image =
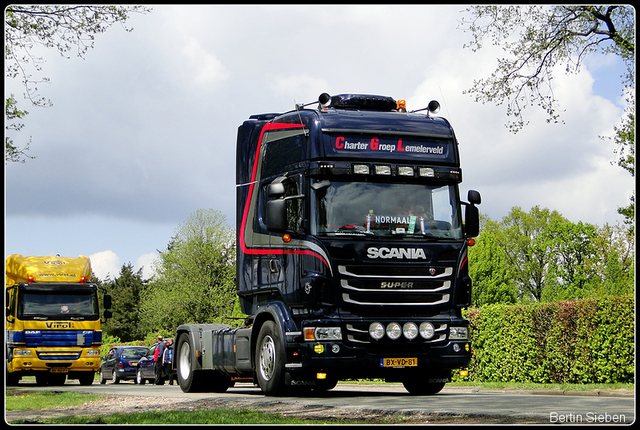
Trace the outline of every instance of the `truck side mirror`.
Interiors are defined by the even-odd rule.
[[[480,193],[474,190],[469,190],[468,195],[469,204],[466,205],[465,212],[465,237],[476,237],[479,233],[479,210],[475,205],[481,203],[481,198]]]
[[[472,204],[480,204],[481,202],[481,196],[479,192],[475,190],[469,190],[468,193],[468,201]]]
[[[103,299],[103,305],[104,309],[110,309],[112,305],[112,297],[108,294],[104,294]]]
[[[286,200],[282,197],[277,199],[268,201],[266,207],[265,222],[268,230],[272,232],[283,232],[287,229],[286,208]]]
[[[266,194],[269,199],[266,205],[265,223],[269,231],[279,233],[286,231],[287,226],[286,211],[285,188],[282,181],[286,179],[283,175],[275,179],[272,183],[267,186]]]

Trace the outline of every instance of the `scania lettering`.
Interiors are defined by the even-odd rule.
[[[67,379],[78,379],[81,385],[92,385],[95,372],[100,368],[100,347],[102,343],[102,335],[98,299],[98,286],[88,282],[91,275],[90,259],[84,255],[76,258],[62,257],[23,256],[14,253],[6,259],[6,377],[7,385],[17,385],[23,376],[34,376],[38,385],[63,385]],[[104,294],[105,318],[110,316],[111,297]]]
[[[413,248],[409,249],[403,248],[392,248],[390,249],[385,247],[379,248],[372,247],[367,249],[367,257],[373,259],[379,258],[386,259],[392,258],[403,259],[426,259],[426,256],[424,250],[419,248],[417,249]]]
[[[342,379],[376,378],[402,383],[411,394],[436,394],[449,381],[454,371],[467,367],[470,359],[469,323],[461,313],[470,303],[471,291],[467,257],[470,238],[478,234],[480,193],[470,190],[466,202],[461,201],[459,187],[462,180],[457,140],[449,121],[435,115],[439,103],[431,102],[427,108],[407,113],[404,102],[383,96],[350,94],[320,95],[317,106],[299,105],[291,112],[253,115],[238,128],[236,163],[237,292],[243,312],[248,316],[242,328],[213,324],[188,324],[177,327],[174,365],[182,391],[226,391],[233,378],[252,378],[266,395],[279,395],[296,386],[298,390],[329,390]]]

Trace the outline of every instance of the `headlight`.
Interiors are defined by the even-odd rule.
[[[429,322],[424,322],[420,324],[419,332],[421,336],[421,337],[427,340],[432,338],[434,336],[435,332],[434,325]]]
[[[412,322],[408,322],[404,324],[403,329],[403,334],[407,339],[411,340],[415,339],[418,335],[418,328],[416,324]]]
[[[370,324],[369,329],[369,333],[371,337],[375,340],[380,340],[384,336],[385,330],[383,325],[379,322],[375,322]]]
[[[402,329],[399,323],[393,322],[387,325],[386,332],[387,336],[391,339],[394,340],[398,339],[401,335],[402,333]]]
[[[30,356],[31,354],[31,350],[21,349],[14,349],[13,353],[15,357],[16,356]]]
[[[99,350],[88,350],[86,353],[87,356],[99,356],[100,352]]]
[[[304,330],[304,334],[305,340],[342,340],[341,327],[306,327]]]
[[[316,340],[341,340],[342,338],[341,331],[341,327],[319,327],[315,329],[315,336]]]
[[[449,339],[454,340],[463,340],[468,339],[468,327],[450,327],[449,335]]]

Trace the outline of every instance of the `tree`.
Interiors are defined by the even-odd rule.
[[[501,225],[504,230],[502,242],[514,280],[518,286],[519,299],[540,301],[547,277],[547,268],[552,259],[550,238],[547,232],[548,225],[562,216],[556,211],[551,212],[547,209],[541,209],[537,206],[532,208],[530,212],[526,214],[520,207],[514,207],[509,214],[502,220]]]
[[[535,206],[527,213],[515,206],[499,224],[483,216],[483,227],[475,246],[469,249],[470,274],[474,282],[472,304],[477,307],[492,303],[513,303],[513,295],[520,301],[553,301],[628,294],[634,291],[634,235],[621,226],[612,227],[607,225],[601,228],[583,222],[571,223],[557,212]]]
[[[115,23],[121,23],[127,32],[133,30],[124,26],[130,12],[146,13],[152,9],[141,6],[96,6],[24,5],[10,5],[5,8],[5,73],[8,78],[20,78],[25,88],[25,97],[33,105],[39,107],[51,106],[51,101],[39,94],[37,84],[50,81],[45,77],[34,78],[33,73],[42,71],[42,66],[45,60],[34,56],[33,49],[36,45],[56,49],[64,58],[75,47],[77,56],[83,58],[89,48],[93,47],[95,34],[104,32]],[[24,110],[18,110],[15,97],[12,93],[6,100],[6,131],[17,131],[25,125],[20,122],[28,112]],[[11,137],[5,136],[5,162],[24,162],[25,158],[34,158],[26,156],[31,140],[22,149],[18,148]]]
[[[544,301],[555,301],[590,297],[598,286],[601,280],[597,275],[595,240],[597,230],[595,226],[581,222],[575,224],[565,219],[560,218],[552,221],[548,228],[548,235],[552,238],[551,242],[553,257],[547,270],[547,280],[542,296]]]
[[[635,286],[634,274],[635,254],[634,235],[631,231],[623,229],[621,226],[612,226],[608,225],[598,228],[597,233],[594,239],[594,246],[596,253],[596,265],[597,275],[601,281],[595,292],[595,296],[622,295],[633,293]]]
[[[500,45],[511,57],[499,59],[497,68],[489,78],[476,80],[468,93],[475,95],[476,101],[502,103],[507,101],[507,115],[516,118],[507,124],[511,131],[516,132],[527,124],[522,115],[527,106],[537,104],[547,112],[549,122],[558,121],[557,103],[552,88],[554,66],[563,64],[567,73],[578,73],[586,56],[597,52],[618,55],[624,62],[628,70],[622,77],[622,87],[633,97],[635,86],[635,9],[630,6],[471,6],[465,10],[472,16],[470,21],[463,19],[461,25],[463,30],[471,31],[473,39],[467,46],[476,51],[481,48],[486,37],[490,37],[494,45]]]
[[[128,342],[143,339],[145,334],[141,326],[140,313],[140,301],[146,283],[142,277],[142,268],[135,272],[131,263],[123,265],[120,271],[119,277],[107,284],[106,288],[108,293],[112,296],[113,305],[112,310],[113,316],[104,323],[103,328],[105,333],[118,338],[123,342]]]
[[[615,152],[618,154],[618,159],[617,164],[630,173],[632,177],[635,177],[635,103],[629,102],[624,119],[620,125],[614,128],[615,132],[613,139],[617,147]],[[635,189],[630,199],[630,203],[627,207],[618,208],[618,212],[625,217],[625,223],[630,226],[630,231],[633,236],[635,220]]]
[[[507,127],[515,133],[522,129],[528,122],[524,120],[523,111],[528,106],[538,105],[547,112],[547,122],[559,122],[558,104],[553,91],[553,68],[558,65],[564,65],[567,73],[578,73],[585,58],[593,53],[612,54],[621,58],[626,67],[626,72],[621,78],[622,94],[626,96],[627,106],[621,125],[614,128],[618,155],[618,164],[634,176],[635,137],[635,8],[631,6],[472,6],[466,9],[472,19],[462,19],[461,29],[471,32],[473,39],[468,45],[474,52],[481,48],[485,39],[489,37],[494,45],[500,45],[509,57],[499,59],[497,69],[487,78],[474,81],[473,86],[464,93],[475,95],[475,100],[483,103],[494,102],[499,105],[507,102],[507,116],[515,118],[507,123]],[[633,193],[629,205],[618,210],[625,218],[625,222],[633,228],[635,200]]]
[[[165,251],[159,251],[160,257],[156,266],[156,274],[152,283],[146,291],[141,305],[148,331],[153,331],[161,329],[174,330],[178,325],[188,323],[211,323],[230,322],[227,318],[233,316],[238,304],[235,285],[235,233],[227,224],[225,216],[217,211],[200,209],[190,215],[187,221],[178,227],[174,236]]]
[[[469,273],[473,281],[471,306],[475,308],[490,304],[503,303],[513,304],[517,303],[516,296],[516,286],[513,281],[510,273],[505,250],[500,244],[503,239],[500,238],[501,232],[500,228],[496,222],[486,219],[483,223],[483,228],[481,233],[478,237],[474,246],[469,248]]]

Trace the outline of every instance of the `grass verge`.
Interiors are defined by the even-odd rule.
[[[47,391],[31,391],[15,389],[7,389],[5,399],[5,410],[10,411],[23,410],[42,409],[56,407],[78,406],[90,401],[98,400],[104,396],[68,391],[63,392]]]

